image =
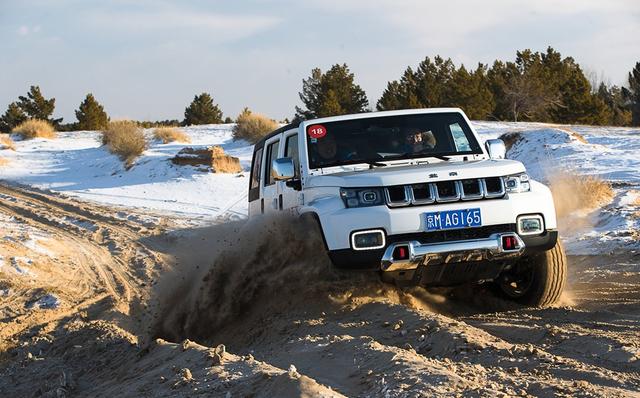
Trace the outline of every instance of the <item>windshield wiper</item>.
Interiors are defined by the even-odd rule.
[[[441,155],[435,154],[428,154],[424,153],[426,154],[422,154],[415,156],[413,156],[407,160],[410,160],[420,158],[434,158],[439,159],[445,161],[449,161],[450,159],[449,157]],[[408,152],[398,156],[393,156],[392,155],[393,160],[407,159],[407,157],[412,155],[416,155],[416,154],[412,152]],[[391,157],[387,157],[387,159],[389,158]]]
[[[364,163],[368,164],[370,169],[374,168],[375,167],[386,167],[387,165],[387,164],[374,161],[364,161]]]

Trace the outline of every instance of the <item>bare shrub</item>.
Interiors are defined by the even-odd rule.
[[[580,211],[591,210],[603,205],[608,204],[613,199],[614,193],[611,184],[597,176],[583,175],[570,171],[559,171],[549,178],[549,182],[550,188],[553,194],[556,211],[559,217],[567,216],[576,211]]]
[[[165,144],[172,142],[177,142],[190,143],[191,141],[189,137],[181,130],[177,128],[173,127],[159,127],[154,129],[153,134],[154,139],[161,141]]]
[[[13,129],[12,133],[20,135],[24,139],[43,138],[52,139],[56,138],[56,132],[54,128],[48,121],[36,119],[30,119],[20,124]]]
[[[238,117],[236,121],[236,125],[233,129],[233,136],[234,140],[238,140],[242,139],[251,143],[255,143],[270,132],[278,128],[278,125],[276,121],[260,114],[254,113],[246,108]]]
[[[142,129],[134,121],[114,121],[109,123],[108,127],[102,134],[102,144],[108,146],[110,152],[119,156],[124,161],[127,168],[131,167],[136,158],[141,155],[148,146]]]
[[[15,149],[15,144],[9,135],[1,134],[0,135],[0,149],[16,150]]]

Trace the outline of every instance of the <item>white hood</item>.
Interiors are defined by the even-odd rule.
[[[441,162],[428,164],[379,167],[356,171],[347,171],[324,175],[309,176],[305,183],[306,187],[365,187],[388,186],[417,183],[490,177],[521,173],[526,171],[524,165],[516,160],[484,160],[460,162]]]

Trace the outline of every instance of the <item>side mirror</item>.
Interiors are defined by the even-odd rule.
[[[506,148],[504,142],[500,139],[490,139],[485,142],[485,147],[491,159],[504,159],[506,155]]]
[[[289,157],[274,159],[272,163],[272,177],[277,181],[287,181],[292,180],[295,176],[295,168],[294,164],[293,159]]]

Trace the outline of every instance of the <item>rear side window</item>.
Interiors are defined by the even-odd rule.
[[[252,169],[251,176],[250,189],[254,189],[259,187],[260,179],[260,172],[263,148],[261,148],[255,152],[252,162]]]
[[[273,185],[275,181],[272,176],[273,160],[277,158],[279,146],[279,140],[268,145],[267,150],[266,156],[265,175],[265,186]]]
[[[467,137],[461,126],[457,123],[449,124],[449,129],[453,139],[455,147],[458,152],[463,152],[472,151],[471,146]]]
[[[295,170],[295,178],[299,178],[299,165],[298,142],[298,136],[299,135],[295,134],[287,137],[285,145],[285,157],[289,157],[293,159]]]
[[[261,172],[260,174],[263,149],[262,147],[257,149],[254,153],[252,161],[251,177],[250,180],[248,198],[249,202],[259,199],[260,195],[260,182]]]

